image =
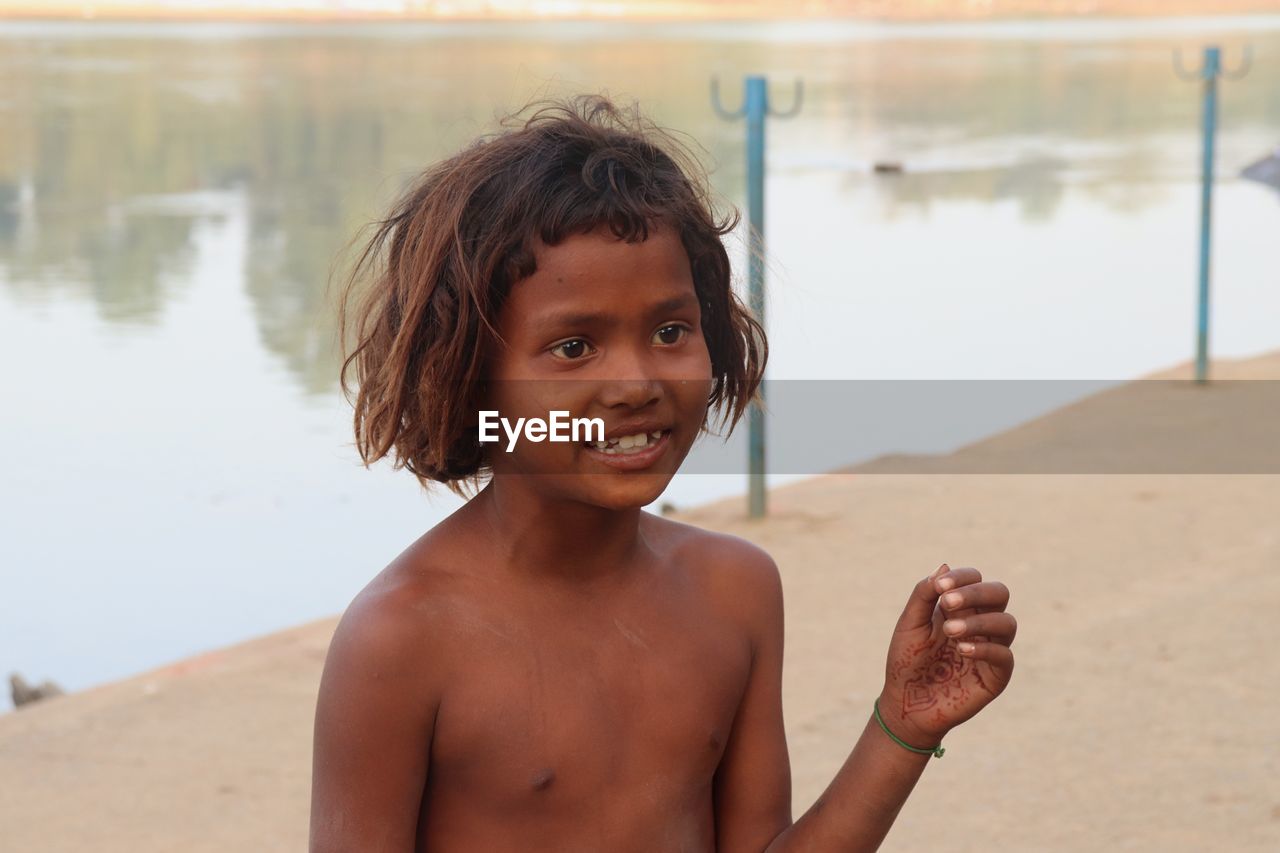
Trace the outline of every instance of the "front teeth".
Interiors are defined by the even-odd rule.
[[[644,433],[622,436],[614,440],[603,442],[591,442],[591,446],[600,451],[612,455],[633,452],[647,448],[651,443],[655,443],[661,438],[663,431],[658,430],[650,433]]]

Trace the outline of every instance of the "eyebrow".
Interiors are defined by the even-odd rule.
[[[567,326],[578,326],[596,324],[607,326],[617,325],[617,318],[616,314],[569,311],[549,315],[537,320],[536,324],[539,329],[546,330],[561,328]],[[661,315],[697,305],[698,301],[695,295],[686,293],[679,296],[669,298],[655,304],[648,310],[651,315]]]

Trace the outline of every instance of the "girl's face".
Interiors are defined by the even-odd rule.
[[[522,434],[510,452],[505,431],[500,443],[486,445],[495,475],[533,474],[532,486],[557,496],[615,509],[645,506],[659,497],[700,434],[713,381],[709,351],[702,333],[700,309],[688,258],[677,232],[664,224],[650,230],[648,240],[631,244],[618,239],[605,227],[567,238],[559,246],[539,246],[536,273],[514,285],[503,307],[497,325],[508,347],[499,347],[491,365],[485,405],[514,425],[518,417],[550,420],[552,410],[567,411],[567,418],[602,418],[605,438],[646,433],[648,447],[632,453],[606,453],[583,441],[532,441]]]

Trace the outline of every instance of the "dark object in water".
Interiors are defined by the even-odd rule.
[[[1242,177],[1262,183],[1280,190],[1280,147],[1277,147],[1272,153],[1244,168],[1241,173]]]
[[[899,174],[903,172],[904,168],[902,163],[894,161],[879,161],[874,164],[873,169],[876,174]]]
[[[52,696],[63,695],[64,691],[54,683],[48,680],[37,686],[30,685],[17,673],[11,673],[10,680],[12,701],[15,708]]]

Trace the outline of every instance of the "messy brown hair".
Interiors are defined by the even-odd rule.
[[[714,378],[707,411],[718,411],[731,432],[757,394],[769,353],[764,330],[732,290],[730,260],[721,239],[740,223],[737,209],[717,221],[710,190],[697,160],[672,135],[641,116],[636,105],[623,110],[604,95],[581,95],[561,101],[535,101],[500,121],[503,130],[479,137],[456,154],[427,168],[405,190],[359,254],[338,307],[338,331],[344,345],[340,382],[345,399],[352,403],[347,373],[354,368],[359,390],[353,403],[356,446],[366,467],[395,450],[395,468],[407,467],[426,488],[434,480],[463,496],[461,486],[491,472],[474,427],[487,358],[501,338],[497,330],[499,312],[513,284],[535,273],[535,239],[549,246],[606,224],[620,240],[645,240],[656,222],[673,223],[688,255]],[[347,353],[348,321],[353,313],[356,345]],[[357,284],[367,279],[369,286],[357,294]]]

